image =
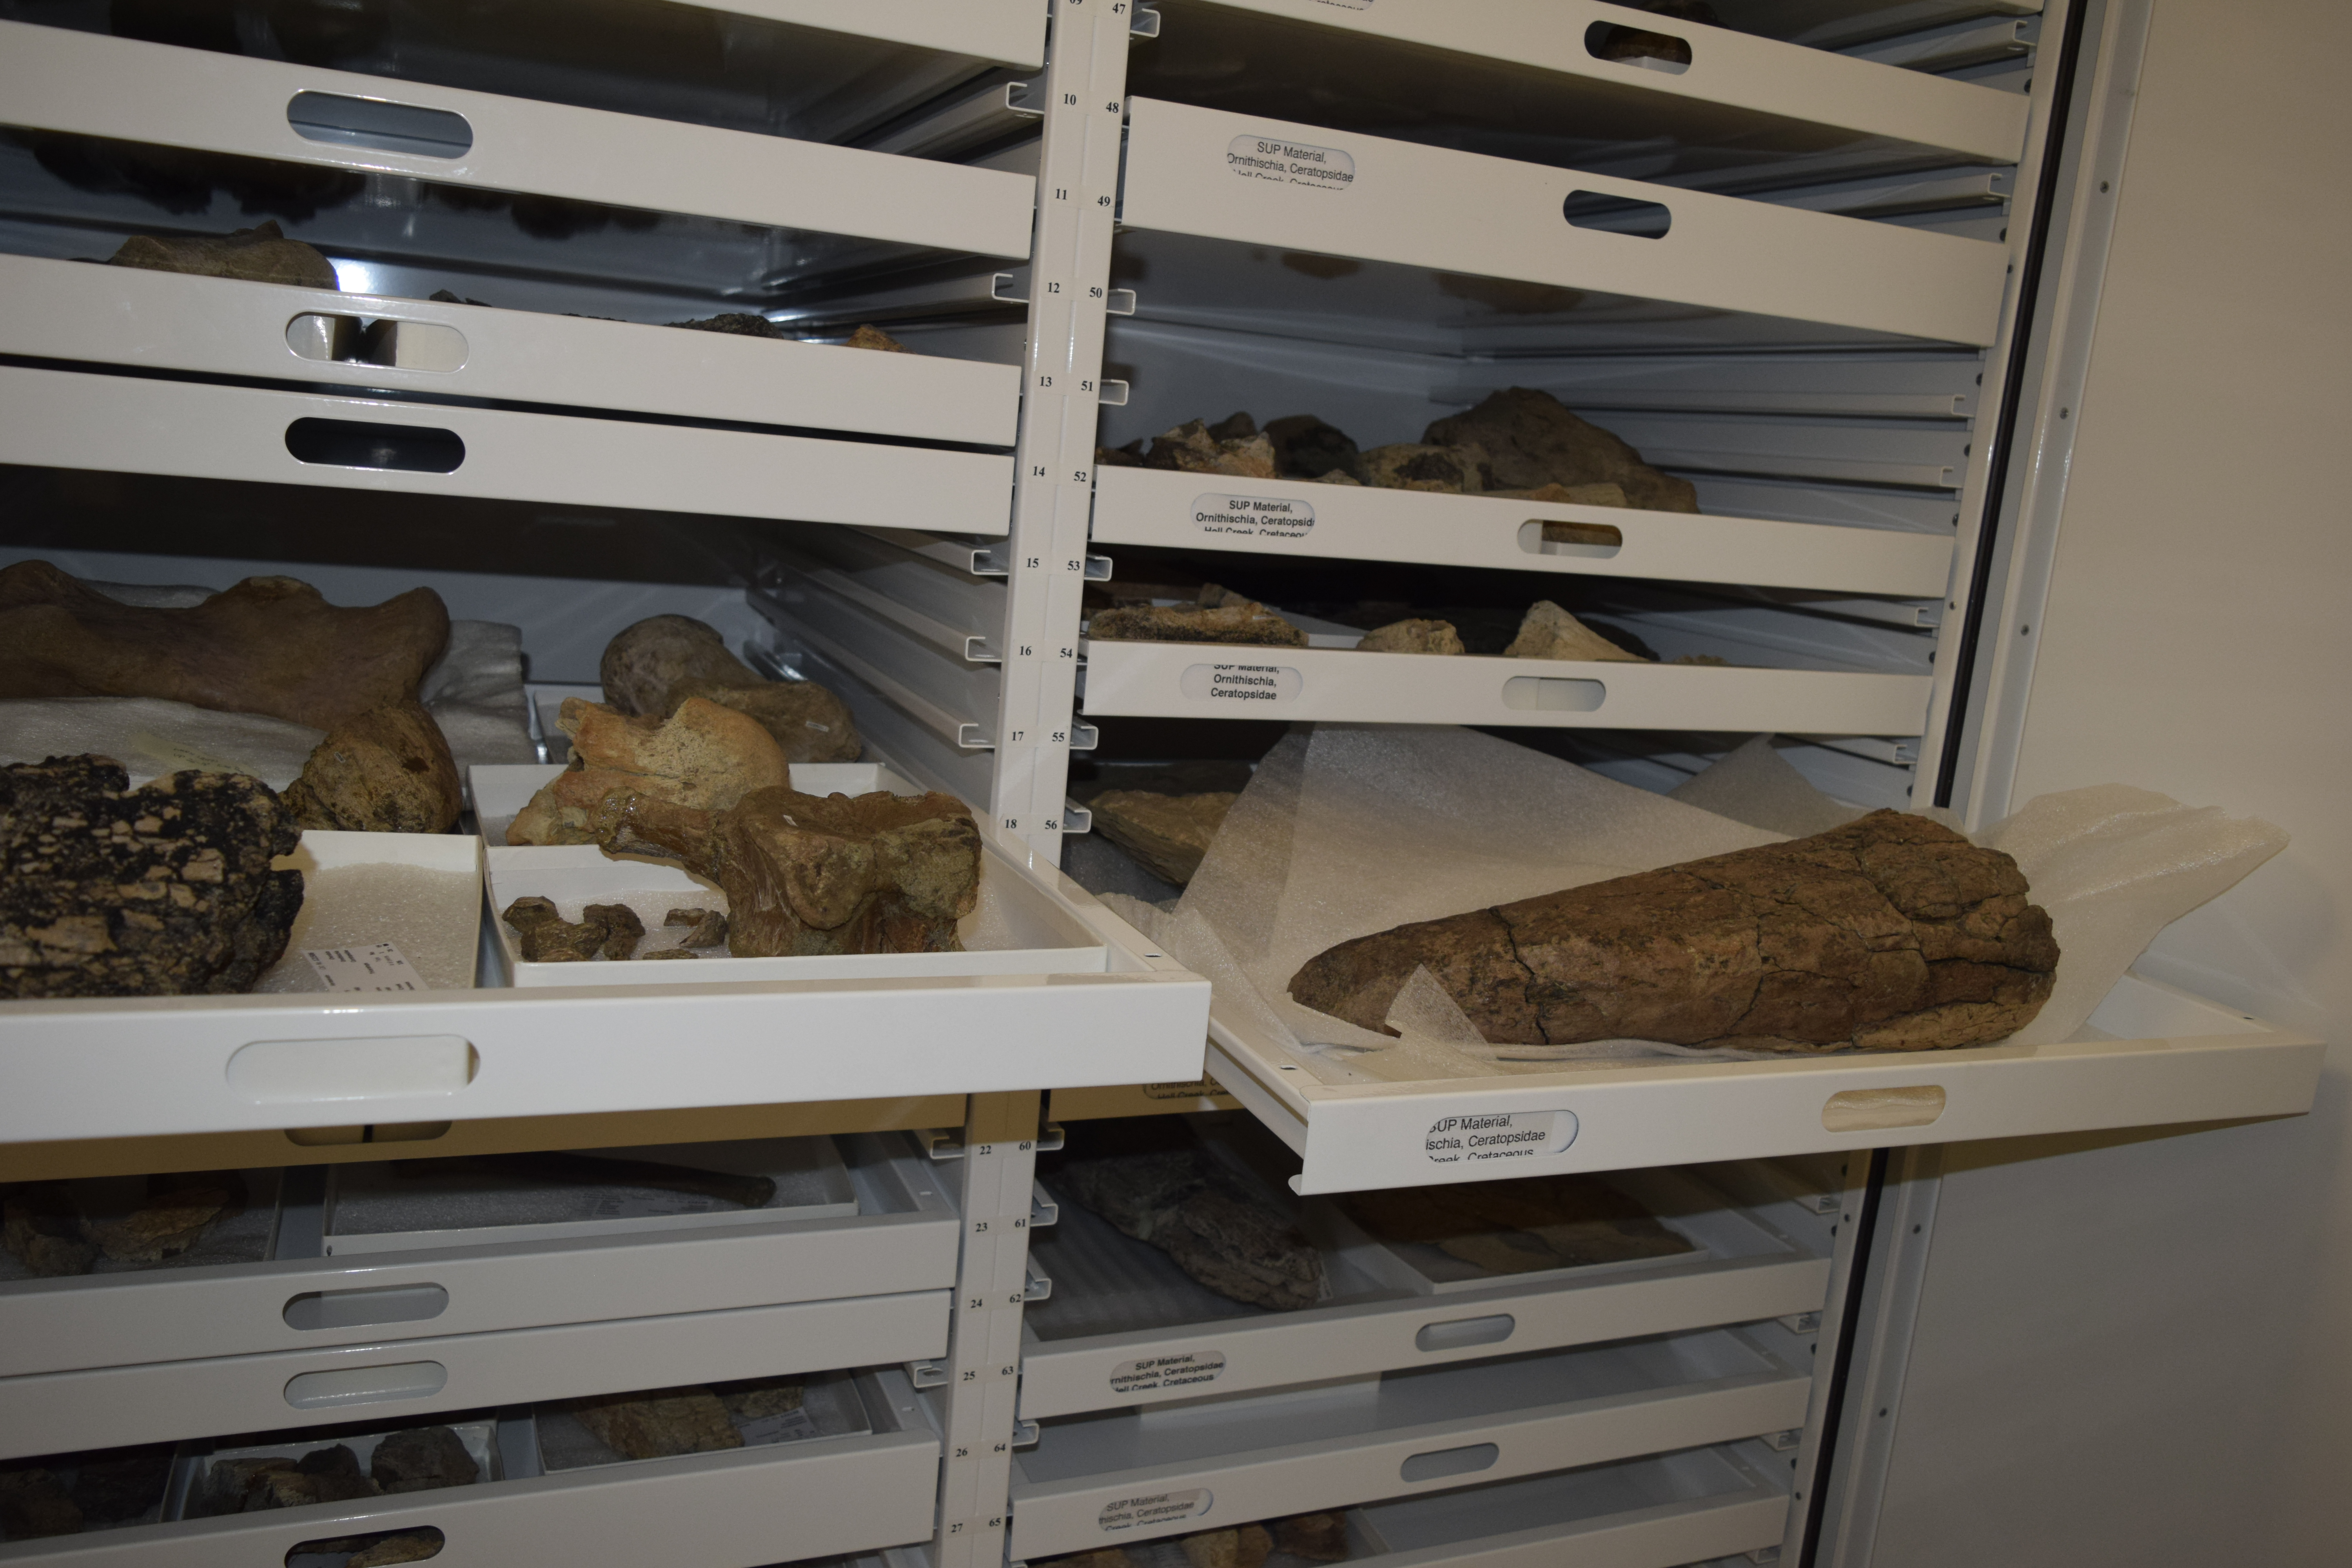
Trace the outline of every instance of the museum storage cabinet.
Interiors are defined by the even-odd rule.
[[[520,627],[528,750],[471,769],[469,833],[384,852],[315,836],[306,870],[379,854],[479,879],[453,924],[471,983],[414,991],[0,1003],[0,1180],[112,1213],[156,1174],[204,1171],[241,1192],[178,1265],[0,1280],[0,1562],[300,1566],[405,1561],[964,1568],[1116,1549],[1136,1568],[1217,1563],[1207,1532],[1277,1521],[1276,1568],[1345,1557],[1390,1568],[1814,1561],[1835,1545],[1861,1344],[1890,1318],[1888,1237],[1926,1201],[1906,1153],[1958,1139],[2296,1113],[2312,1102],[2318,1043],[2129,974],[2068,1043],[1731,1061],[1652,1057],[1466,1078],[1377,1075],[1283,1038],[1097,896],[1170,892],[1088,833],[1087,793],[1174,764],[1244,769],[1276,721],[1494,728],[1617,782],[1663,793],[1759,732],[1817,788],[1853,806],[1970,805],[2021,676],[1992,637],[2051,529],[2062,457],[2147,14],[2126,0],[1718,0],[1711,22],[1580,0],[218,0],[171,5],[0,0],[0,565],[40,559],[144,603],[275,573],[357,605],[429,585],[459,620]],[[793,766],[800,789],[955,793],[980,816],[990,938],[963,952],[562,971],[520,957],[496,910],[535,889],[619,889],[598,852],[508,847],[502,826],[566,759],[560,703],[595,696],[604,641],[658,614],[703,618],[761,673],[825,683],[856,714],[864,760]],[[1102,454],[1198,418],[1314,412],[1371,447],[1515,385],[1552,394],[1695,488],[1697,511],[1179,471]],[[1307,1238],[1315,1284],[1284,1311],[1236,1299],[1077,1201],[1104,1150],[1177,1147]],[[1646,1237],[1639,1256],[1496,1264],[1402,1237],[1366,1196],[1499,1175],[1576,1176]],[[1558,596],[1656,657],[1602,662],[1363,652],[1331,605],[1419,580],[1515,604]],[[364,1466],[417,1426],[447,1428],[471,1482],[228,1512],[219,1478],[346,1448]],[[1286,613],[1307,647],[1226,649],[1087,636],[1112,600],[1175,605],[1213,575]],[[333,286],[99,265],[132,236],[217,237],[268,220],[327,258]],[[595,1400],[709,1387],[729,1426],[688,1453],[628,1458]],[[691,1166],[686,1184],[578,1184],[580,1155]],[[1466,1123],[1524,1152],[1482,1164],[1440,1152]]]

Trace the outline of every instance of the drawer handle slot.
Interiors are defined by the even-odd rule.
[[[1574,521],[1530,520],[1521,524],[1518,533],[1518,548],[1529,554],[1603,559],[1615,556],[1622,549],[1623,532],[1616,526]]]
[[[467,450],[460,436],[449,429],[310,417],[291,421],[285,434],[285,447],[297,460],[308,465],[444,474],[455,471],[464,461]]]
[[[289,347],[299,356],[317,362],[356,363],[406,370],[447,373],[463,368],[469,352],[466,338],[457,329],[438,323],[381,319],[367,322],[354,316],[306,312],[290,320],[285,331]]]
[[[1652,239],[1664,238],[1673,225],[1671,210],[1660,203],[1617,196],[1592,191],[1572,191],[1563,202],[1563,216],[1571,226]]]
[[[424,1361],[300,1373],[289,1380],[283,1392],[286,1402],[296,1409],[319,1409],[429,1397],[438,1394],[447,1385],[446,1367],[436,1362]]]
[[[1504,706],[1514,710],[1588,712],[1599,710],[1606,700],[1605,683],[1595,679],[1567,678],[1517,676],[1506,679],[1501,695]]]
[[[1499,1458],[1499,1447],[1492,1442],[1414,1455],[1407,1458],[1401,1468],[1401,1479],[1409,1484],[1480,1472],[1493,1467]]]
[[[1832,1096],[1824,1105],[1821,1121],[1826,1131],[1836,1132],[1864,1131],[1927,1126],[1939,1120],[1947,1105],[1946,1090],[1939,1086],[1908,1086],[1897,1088],[1843,1091]]]
[[[234,1053],[226,1067],[226,1084],[233,1092],[256,1104],[322,1104],[455,1094],[473,1079],[479,1068],[478,1055],[466,1039],[453,1035],[342,1039],[276,1040],[249,1043]]]
[[[355,1554],[384,1542],[397,1541],[414,1545],[415,1552],[383,1559],[389,1562],[421,1562],[438,1556],[446,1540],[440,1529],[430,1527],[414,1527],[397,1531],[380,1531],[353,1536],[348,1535],[299,1542],[289,1550],[283,1561],[290,1568],[299,1557],[352,1552]]]
[[[1417,1333],[1415,1341],[1416,1348],[1425,1353],[1500,1343],[1508,1339],[1516,1330],[1515,1317],[1507,1313],[1425,1324]]]
[[[1587,28],[1584,42],[1589,54],[1599,59],[1678,75],[1687,70],[1694,57],[1687,39],[1673,35],[1598,21]]]
[[[469,152],[475,138],[468,121],[456,112],[381,100],[306,90],[296,94],[289,102],[286,118],[295,132],[309,141],[443,159],[457,159]]]
[[[446,1289],[436,1285],[425,1284],[299,1293],[286,1301],[281,1315],[288,1327],[305,1331],[429,1321],[446,1311],[449,1299]]]

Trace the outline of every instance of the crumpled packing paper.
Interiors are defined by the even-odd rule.
[[[123,764],[134,787],[173,772],[196,770],[247,773],[281,791],[291,784],[325,732],[299,723],[258,714],[224,712],[161,699],[98,697],[0,700],[0,765],[80,754],[110,756]],[[452,621],[446,649],[420,680],[419,697],[442,731],[460,773],[475,764],[535,763],[539,760],[529,732],[520,627],[498,622]],[[208,599],[215,590],[195,586],[89,583],[89,587],[121,603],[152,608],[188,608]]]
[[[1231,811],[1194,879],[1172,910],[1114,894],[1104,901],[1213,984],[1221,1017],[1285,1049],[1325,1082],[1402,1081],[1553,1070],[1643,1058],[1752,1059],[1771,1055],[1617,1039],[1562,1047],[1488,1046],[1432,976],[1419,972],[1391,1007],[1395,1037],[1361,1029],[1290,1001],[1286,983],[1307,961],[1339,942],[1383,930],[1798,836],[1860,815],[1809,785],[1759,737],[1684,787],[1714,809],[1641,790],[1494,737],[1450,727],[1326,725],[1298,728],[1269,752]],[[2055,994],[2020,1044],[2069,1039],[2164,925],[2227,889],[2285,843],[2277,828],[2112,784],[2042,797],[1977,837],[2016,857],[2055,925],[2063,953]]]

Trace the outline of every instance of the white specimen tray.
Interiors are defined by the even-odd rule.
[[[1940,597],[1948,580],[1953,548],[1949,538],[1885,530],[1423,492],[1287,479],[1228,479],[1129,467],[1103,467],[1097,471],[1093,542],[1275,555],[1473,566],[1517,571],[1824,590],[1916,598]],[[1544,523],[1572,523],[1605,534],[1591,542],[1545,541]]]
[[[1691,1061],[1664,1058],[1503,1076],[1401,1082],[1331,1081],[1231,1015],[1213,1012],[1208,1072],[1303,1158],[1295,1190],[1310,1194],[1949,1142],[2304,1113],[2312,1107],[2325,1045],[2137,974],[2126,973],[2074,1042],[2034,1047],[2001,1044],[1914,1053],[1860,1053],[1756,1061]],[[1513,1139],[1510,1156],[1479,1156],[1473,1138]]]
[[[766,1205],[751,1209],[703,1195],[642,1188],[619,1175],[601,1187],[519,1175],[487,1175],[470,1169],[453,1172],[449,1180],[396,1175],[385,1163],[330,1166],[323,1254],[340,1257],[471,1246],[855,1216],[860,1206],[838,1150],[830,1137],[578,1151],[582,1154],[638,1160],[772,1179],[777,1191]]]
[[[1033,975],[1103,973],[1108,957],[1100,935],[1063,910],[995,842],[984,838],[977,910],[962,922],[966,941],[992,940],[1007,944],[950,952],[610,962],[524,963],[516,931],[499,917],[518,897],[548,897],[572,919],[579,905],[633,898],[640,903],[725,908],[725,899],[714,886],[676,867],[608,856],[597,846],[491,847],[486,855],[486,889],[501,956],[517,987],[601,985],[707,985],[741,979],[816,981],[918,975]],[[521,800],[564,770],[552,765],[476,767],[475,795],[484,827],[512,817],[513,792],[528,784]],[[911,794],[914,788],[872,764],[797,765],[792,770],[796,787],[847,791],[862,772],[874,776],[870,788]],[[661,916],[641,912],[651,935]]]
[[[1017,434],[1019,367],[915,353],[898,353],[569,315],[339,291],[0,254],[0,352],[20,356],[480,399],[1009,447]],[[437,336],[429,356],[400,353],[398,364],[316,358],[295,350],[296,322],[313,318],[402,322]]]
[[[1271,251],[1286,249],[1895,336],[1983,347],[1994,341],[2010,258],[1999,244],[1731,197],[1137,97],[1130,100],[1121,222],[1133,228],[1202,237]],[[1578,193],[1665,207],[1671,224],[1660,237],[1571,225],[1562,208]]]
[[[985,536],[1008,532],[1013,469],[1009,455],[430,403],[0,365],[0,401],[12,414],[0,426],[0,461],[124,472],[902,528],[935,527]],[[379,450],[319,449],[316,462],[297,458],[287,443],[299,420],[369,426],[415,467],[386,466]]]
[[[1297,34],[1239,26],[1219,11],[1315,24],[1339,36],[1350,64],[1374,60],[1370,41],[1386,42],[1397,61],[1381,76],[1413,68],[1431,48],[1447,52],[1446,73],[1495,96],[1489,111],[1514,124],[1551,131],[1561,117],[1614,115],[1619,137],[1650,151],[1660,142],[1736,146],[1751,161],[1775,146],[1791,155],[1879,139],[1947,150],[1981,162],[2013,163],[2021,156],[2030,104],[2021,94],[1738,31],[1662,16],[1628,17],[1629,7],[1580,0],[1485,0],[1474,6],[1449,0],[1384,0],[1357,6],[1323,0],[1189,0],[1166,11],[1160,36],[1202,33],[1271,77],[1282,63],[1270,48],[1250,49],[1253,42],[1291,41]],[[1592,28],[1611,24],[1673,35],[1691,50],[1687,63],[1600,58],[1587,44]],[[1557,73],[1541,92],[1527,91],[1533,72]],[[1848,136],[1825,136],[1801,128],[1835,128]]]
[[[371,865],[416,867],[465,878],[468,883],[478,884],[484,872],[480,840],[462,835],[305,830],[294,854],[274,858],[273,868],[310,872]],[[462,929],[465,946],[471,948],[478,925],[478,901],[470,889],[452,882],[446,905],[436,905],[436,919],[446,921],[453,933]],[[299,915],[282,964],[305,964],[300,950],[307,936]],[[324,992],[324,984],[303,984],[299,994]],[[317,894],[306,877],[305,904],[308,909]],[[349,911],[338,906],[333,912],[340,921],[348,921]],[[462,985],[473,984],[474,972],[467,968]]]
[[[16,22],[0,22],[0,93],[14,125],[416,179],[499,192],[523,192],[657,212],[673,212],[1021,259],[1029,253],[1035,182],[1029,176],[943,162],[611,112]],[[304,93],[435,111],[462,121],[469,140],[441,155],[310,139],[296,129],[289,106]]]
[[[1706,732],[1914,736],[1923,731],[1933,683],[1929,676],[1848,670],[1686,666],[1627,661],[1587,662],[1459,655],[1370,653],[1343,648],[1088,639],[1082,711],[1100,715],[1490,726],[1657,729]]]

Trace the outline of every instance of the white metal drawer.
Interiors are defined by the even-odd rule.
[[[1020,65],[1042,64],[1046,7],[1038,0],[863,0],[854,7],[845,7],[834,0],[687,0],[702,7],[846,33]]]
[[[0,254],[0,353],[517,403],[581,407],[1004,447],[1016,437],[1019,368],[919,353],[894,353],[513,310],[496,310]],[[457,332],[455,369],[433,370],[307,357],[289,345],[295,321],[317,317],[414,323]]]
[[[435,1561],[453,1568],[488,1568],[520,1563],[559,1563],[590,1568],[748,1568],[779,1559],[866,1551],[928,1539],[935,1513],[940,1446],[901,1374],[886,1371],[860,1380],[872,1433],[566,1471],[365,1500],[127,1528],[0,1546],[0,1562],[64,1563],[93,1568],[278,1568],[292,1547],[303,1542],[380,1531],[436,1528],[446,1538]],[[499,1420],[502,1452],[520,1428],[528,1446],[528,1413]]]
[[[2007,250],[1995,244],[1697,192],[1138,98],[1131,100],[1121,221],[1129,226],[1690,307],[1976,346],[1993,341],[2006,283]],[[1660,238],[1571,226],[1562,205],[1576,192],[1664,207],[1672,226]]]
[[[1940,597],[1949,579],[1953,545],[1948,537],[1863,528],[1442,494],[1286,479],[1217,481],[1197,475],[1107,465],[1097,471],[1091,538],[1097,542],[1329,559],[1423,563],[1528,572],[1829,590],[1921,598]],[[1567,522],[1615,532],[1615,542],[1547,542],[1546,522]]]
[[[1398,1295],[1392,1283],[1411,1268],[1332,1211],[1310,1205],[1306,1228],[1322,1239],[1352,1243],[1326,1252],[1334,1275],[1380,1279],[1383,1288],[1302,1310],[1226,1317],[1176,1326],[1045,1339],[1031,1328],[1022,1361],[1022,1416],[1030,1419],[1228,1394],[1819,1311],[1826,1300],[1831,1263],[1817,1237],[1799,1237],[1685,1173],[1656,1170],[1618,1182],[1699,1249],[1690,1255],[1518,1278],[1499,1275],[1469,1288]],[[1158,1256],[1074,1206],[1066,1205],[1052,1229],[1033,1233],[1031,1272],[1055,1281],[1053,1296],[1029,1316],[1048,1328],[1089,1278],[1119,1278],[1117,1248],[1155,1262]],[[1073,1280],[1056,1268],[1065,1258],[1080,1272]],[[1817,1226],[1783,1214],[1804,1230]]]
[[[1009,173],[257,59],[8,21],[0,25],[0,100],[7,122],[31,128],[424,179],[446,184],[809,230],[994,256],[1027,256],[1035,182]],[[463,119],[471,144],[445,157],[308,139],[289,120],[292,101],[304,93],[433,110]]]
[[[1392,1375],[1374,1383],[1302,1390],[1168,1411],[1080,1418],[1046,1426],[1037,1447],[1015,1457],[1012,1549],[1021,1557],[1051,1554],[1734,1440],[1802,1425],[1811,1378],[1725,1330],[1704,1333]]]
[[[649,1229],[591,1238],[514,1242],[106,1274],[0,1285],[0,1378],[156,1363],[437,1339],[562,1324],[729,1310],[845,1297],[892,1296],[948,1289],[955,1281],[959,1233],[953,1209],[924,1162],[899,1138],[856,1137],[859,1197],[867,1211],[854,1217],[753,1222],[686,1230]]]
[[[1385,42],[1402,63],[1431,49],[1447,51],[1446,68],[1485,85],[1499,85],[1490,62],[1516,68],[1507,85],[1524,89],[1530,70],[1555,74],[1545,84],[1560,118],[1613,113],[1622,137],[1653,153],[1662,141],[1738,145],[1752,162],[1768,151],[1814,152],[1859,141],[1904,142],[2002,163],[2021,156],[2029,103],[2021,94],[1746,33],[1587,0],[1494,0],[1465,6],[1454,0],[1384,0],[1360,7],[1316,0],[1181,0],[1167,8],[1160,48],[1199,28],[1227,47],[1283,41],[1297,55],[1316,48],[1296,27],[1276,35],[1260,26],[1244,33],[1220,11],[1311,24],[1353,45],[1349,63],[1374,58],[1367,46]],[[1588,45],[1591,31],[1609,25],[1674,36],[1686,44],[1691,57],[1674,69],[1664,61],[1600,58]],[[1278,69],[1283,54],[1257,63]]]
[[[951,1291],[940,1290],[379,1343],[66,1372],[0,1381],[0,1458],[168,1441],[204,1432],[267,1430],[323,1420],[412,1420],[442,1412],[785,1373],[808,1368],[898,1363],[945,1353]]]
[[[2128,973],[2090,1019],[2089,1038],[2068,1043],[1717,1063],[1657,1060],[1570,1071],[1412,1083],[1333,1084],[1230,1015],[1213,1014],[1209,1072],[1304,1159],[1297,1191],[1318,1193],[1863,1149],[2065,1131],[2299,1114],[2311,1109],[2325,1045]],[[1514,1131],[1546,1134],[1514,1156],[1474,1163],[1442,1146],[1441,1125],[1464,1117],[1505,1119]]]
[[[1009,456],[481,408],[323,395],[67,371],[0,367],[0,398],[12,411],[0,434],[0,461],[80,468],[827,522],[904,525],[924,522],[977,534],[1004,534],[1009,527],[1013,468]]]
[[[1487,657],[1366,653],[1352,649],[1094,640],[1087,644],[1083,711],[1089,714],[1385,723],[1650,729],[1739,733],[1916,735],[1924,729],[1932,682],[1927,676],[1842,670],[1681,666],[1627,661],[1591,663]]]

